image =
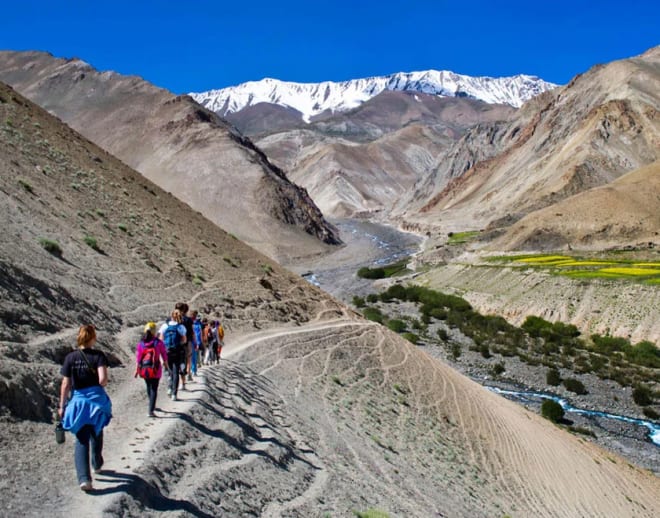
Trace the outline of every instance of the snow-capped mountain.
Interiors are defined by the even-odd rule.
[[[222,115],[239,111],[245,107],[264,102],[291,108],[301,112],[305,121],[327,110],[334,112],[345,111],[356,107],[385,90],[412,91],[441,96],[460,97],[470,97],[489,103],[500,103],[518,107],[534,96],[558,86],[533,76],[523,75],[499,78],[466,76],[447,71],[428,70],[419,72],[399,73],[384,76],[338,82],[304,83],[287,82],[269,78],[248,82],[232,87],[190,94],[197,102]]]

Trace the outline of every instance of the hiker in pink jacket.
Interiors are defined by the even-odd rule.
[[[144,328],[144,333],[141,341],[137,344],[136,351],[136,366],[135,377],[139,376],[143,378],[145,382],[149,401],[149,406],[148,417],[155,417],[155,407],[159,382],[162,375],[163,365],[168,366],[167,350],[164,343],[156,335],[156,326],[154,322],[148,322]]]

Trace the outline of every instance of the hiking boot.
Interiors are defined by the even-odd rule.
[[[154,412],[149,412],[148,414],[148,418],[149,417],[153,418],[157,416],[156,415]]]
[[[192,375],[188,375],[188,382],[192,382],[193,380],[193,379]]]
[[[172,393],[172,389],[168,387],[167,391],[167,395],[170,396]]]
[[[86,492],[92,490],[93,488],[92,483],[91,481],[88,481],[80,483],[80,488],[81,490]]]
[[[177,401],[177,396],[174,394],[171,395],[171,400],[173,401]]]

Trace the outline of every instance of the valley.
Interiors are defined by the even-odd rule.
[[[0,202],[5,228],[0,240],[0,491],[9,515],[172,516],[369,516],[379,508],[385,516],[562,516],[658,516],[660,449],[648,436],[657,433],[660,396],[658,360],[660,289],[650,273],[658,262],[660,222],[660,46],[637,56],[591,68],[561,88],[526,75],[497,82],[431,73],[301,87],[266,81],[269,97],[258,98],[244,85],[200,106],[188,95],[175,95],[138,77],[97,70],[79,59],[61,59],[42,52],[0,51],[0,92]],[[52,442],[53,409],[57,404],[61,365],[83,321],[97,324],[98,346],[109,358],[114,417],[108,428],[107,461],[90,495],[77,489],[70,456],[73,437],[64,445]],[[224,324],[227,354],[219,365],[206,366],[179,401],[159,400],[156,419],[146,419],[144,386],[133,377],[135,346],[146,321],[160,320],[179,300]],[[593,274],[583,263],[609,254],[638,267],[640,282],[622,280],[619,265]],[[558,398],[569,412],[556,423],[539,415],[544,397]],[[509,259],[514,253],[544,258],[548,268]],[[408,267],[390,276],[385,265],[407,261]],[[557,271],[560,262],[577,263],[572,276]],[[361,274],[383,266],[376,281]]]

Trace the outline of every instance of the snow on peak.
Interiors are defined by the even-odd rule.
[[[248,82],[232,87],[190,94],[200,104],[222,115],[236,112],[248,106],[264,102],[292,108],[302,113],[304,120],[309,121],[311,117],[328,110],[334,112],[346,111],[356,107],[385,90],[409,91],[441,96],[470,97],[489,103],[497,103],[520,107],[524,102],[541,93],[559,86],[533,76],[523,75],[499,78],[466,76],[447,71],[428,70],[419,72],[402,72],[390,75],[338,82],[304,83],[287,82],[269,78]]]

